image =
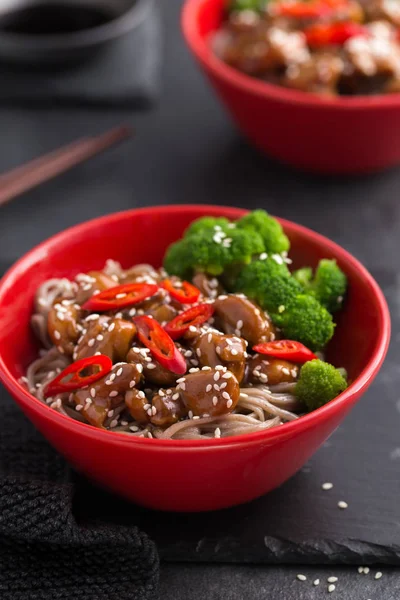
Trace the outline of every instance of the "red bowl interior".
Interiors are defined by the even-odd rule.
[[[208,441],[194,440],[181,441],[141,439],[98,429],[75,421],[57,413],[29,394],[18,382],[30,361],[36,356],[38,349],[29,325],[35,291],[42,282],[53,277],[72,277],[81,272],[102,268],[108,258],[120,261],[125,268],[144,261],[160,266],[166,246],[177,239],[192,220],[204,215],[218,215],[235,219],[247,212],[239,209],[211,206],[187,206],[155,207],[118,213],[90,221],[59,234],[33,249],[9,270],[0,283],[0,378],[24,411],[48,439],[77,467],[101,483],[142,503],[160,508],[194,510],[214,508],[244,501],[274,487],[295,472],[345,415],[377,373],[386,353],[390,335],[390,319],[385,299],[377,284],[361,264],[344,250],[324,237],[291,222],[281,221],[292,242],[291,254],[295,267],[306,265],[315,266],[321,257],[335,258],[349,277],[349,293],[345,306],[339,317],[335,336],[328,350],[328,358],[335,364],[346,368],[353,382],[342,395],[325,406],[295,422],[264,432]],[[236,497],[213,499],[209,502],[199,499],[197,492],[185,491],[191,497],[155,499],[153,493],[138,489],[137,483],[129,485],[115,471],[115,462],[109,464],[109,472],[105,473],[107,463],[95,464],[89,458],[91,449],[111,457],[113,452],[121,452],[122,460],[132,451],[141,451],[146,460],[157,455],[157,470],[164,468],[162,460],[180,460],[189,466],[198,449],[200,461],[204,450],[220,453],[224,448],[232,460],[231,450],[253,448],[254,452],[296,437],[303,439],[304,451],[291,459],[290,464],[266,484],[260,482],[240,494],[235,481]],[[180,483],[191,476],[183,468],[182,475],[174,473]],[[87,457],[76,450],[81,444],[87,448]],[[198,468],[209,471],[211,466],[208,462]]]
[[[400,129],[398,115],[400,108],[400,94],[346,97],[324,97],[311,93],[288,89],[253,78],[229,66],[216,57],[211,48],[210,39],[212,34],[219,29],[223,19],[225,0],[186,0],[183,11],[182,20],[183,33],[188,44],[224,103],[241,129],[259,148],[283,161],[308,170],[331,173],[359,173],[375,171],[400,162],[400,145],[395,138],[393,127]]]

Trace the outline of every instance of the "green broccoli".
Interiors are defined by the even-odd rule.
[[[301,284],[306,291],[308,290],[313,276],[313,272],[311,267],[305,267],[293,272],[292,274],[295,279]]]
[[[163,265],[168,274],[177,276],[185,280],[190,274],[190,268],[188,264],[188,260],[186,244],[186,240],[183,239],[169,246],[164,257]]]
[[[335,260],[323,259],[319,262],[314,278],[310,284],[310,290],[321,304],[328,310],[333,313],[340,309],[342,305],[347,286],[347,279],[345,275],[338,266]]]
[[[235,282],[234,291],[242,292],[260,304],[263,309],[275,313],[283,311],[293,302],[297,295],[302,293],[302,287],[291,275],[287,265],[282,261],[281,257],[275,256],[262,260],[254,261],[243,268]]]
[[[302,268],[292,274],[302,285],[306,293],[315,297],[329,312],[333,313],[340,309],[346,292],[347,284],[347,279],[345,275],[337,265],[336,260],[322,259],[319,263],[314,278],[313,277],[312,269],[309,267]]]
[[[286,252],[290,249],[290,244],[289,240],[283,231],[282,227],[278,221],[272,217],[264,210],[255,210],[238,220],[236,224],[238,228],[247,229],[258,233],[263,239],[265,246],[265,251],[268,253],[279,253]]]
[[[335,326],[329,312],[311,295],[301,294],[295,297],[283,311],[272,316],[273,322],[283,330],[284,338],[300,341],[313,351],[321,350],[333,336]]]
[[[228,224],[227,233],[221,229],[200,228],[194,233],[189,231],[183,239],[169,247],[164,262],[164,266],[168,273],[182,276],[183,272],[187,276],[197,271],[205,272],[211,275],[220,275],[226,270],[235,266],[249,263],[254,255],[264,251],[264,245],[261,237],[253,232],[231,228]],[[178,244],[178,249],[173,248]]]
[[[322,406],[336,397],[347,388],[347,382],[339,370],[330,364],[317,359],[305,363],[301,368],[299,379],[295,389],[295,394],[307,407],[311,411],[316,409]]]
[[[184,237],[186,237],[196,233],[202,232],[206,230],[215,230],[216,226],[218,231],[219,227],[225,231],[227,227],[230,224],[227,218],[221,217],[204,217],[197,219],[191,223],[184,233]]]
[[[266,4],[267,4],[268,0],[231,0],[229,7],[229,12],[238,12],[246,10],[251,10],[256,12],[260,12],[264,9]]]

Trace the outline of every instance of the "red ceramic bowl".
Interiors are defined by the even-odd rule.
[[[183,12],[183,31],[188,45],[241,130],[258,147],[273,157],[299,168],[326,173],[362,173],[376,171],[400,163],[400,94],[327,99],[309,93],[294,91],[260,81],[243,74],[220,61],[210,49],[210,37],[220,26],[226,0],[187,0]]]
[[[390,318],[385,300],[377,284],[361,264],[344,250],[324,237],[289,221],[281,221],[291,240],[295,265],[315,265],[321,257],[334,257],[349,276],[350,290],[345,309],[341,312],[335,337],[329,349],[328,358],[347,369],[354,382],[342,395],[322,408],[296,421],[265,432],[212,440],[178,441],[135,438],[85,425],[59,414],[30,395],[18,382],[30,361],[35,358],[38,350],[29,326],[35,290],[46,279],[59,276],[74,277],[78,272],[102,268],[108,257],[120,261],[124,267],[143,262],[160,265],[167,245],[178,238],[193,219],[209,214],[236,219],[246,211],[225,207],[188,205],[140,209],[109,215],[66,230],[33,249],[8,271],[0,283],[0,378],[27,416],[57,450],[78,470],[100,484],[131,500],[152,508],[179,511],[200,511],[217,509],[250,501],[280,485],[297,471],[336,428],[376,376],[386,353],[390,335]]]

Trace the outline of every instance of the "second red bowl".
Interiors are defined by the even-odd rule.
[[[209,37],[220,27],[223,17],[225,0],[187,0],[183,12],[182,22],[184,35],[188,45],[223,102],[242,131],[255,145],[273,157],[302,169],[326,173],[363,173],[377,171],[400,163],[400,94],[383,95],[372,97],[343,97],[328,99],[309,93],[287,89],[252,78],[226,65],[212,53]]]

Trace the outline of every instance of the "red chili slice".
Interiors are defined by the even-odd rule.
[[[168,292],[172,298],[183,304],[192,304],[196,302],[199,298],[201,293],[199,289],[187,281],[179,282],[180,286],[181,287],[177,287],[171,279],[167,279],[163,281],[162,285]]]
[[[154,358],[164,367],[174,373],[180,375],[186,373],[187,367],[185,359],[176,347],[172,339],[156,320],[148,316],[139,316],[132,319],[137,328],[139,340],[150,350]]]
[[[91,297],[82,307],[85,310],[96,311],[100,312],[123,308],[135,304],[139,303],[152,296],[158,291],[158,285],[154,284],[140,283],[133,283],[131,284],[126,284],[113,287]]]
[[[253,347],[253,351],[257,352],[261,354],[284,359],[297,363],[303,363],[318,358],[315,354],[305,346],[299,342],[290,340],[278,340],[276,341],[258,344]]]
[[[311,1],[288,2],[276,3],[275,12],[277,15],[296,19],[312,19],[328,15],[334,11],[336,7],[334,7],[329,3],[322,0],[318,0],[309,2]]]
[[[189,309],[179,314],[166,325],[164,329],[169,335],[174,340],[178,339],[183,336],[190,326],[197,326],[201,325],[211,318],[214,312],[214,306],[211,304],[200,304],[195,307]]]
[[[104,355],[98,355],[82,359],[71,364],[46,386],[44,392],[44,397],[50,397],[61,393],[68,392],[88,386],[105,376],[112,368],[113,364],[110,358]],[[96,366],[98,370],[88,375],[81,376],[82,372],[90,367],[92,371]],[[65,382],[62,380],[69,378]]]
[[[337,22],[339,23],[321,24],[315,24],[305,29],[306,40],[309,46],[314,48],[330,45],[342,45],[350,38],[358,36],[368,36],[368,30],[363,25],[353,22]]]

